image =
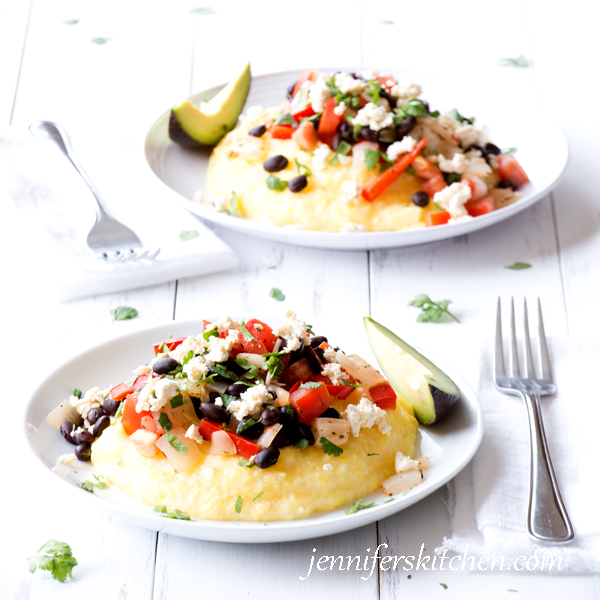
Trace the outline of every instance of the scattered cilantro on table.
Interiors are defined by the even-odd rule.
[[[362,504],[362,503],[364,499],[363,497],[356,502],[352,505],[352,507],[346,510],[344,513],[348,515],[355,514],[357,511],[365,509],[370,508],[375,505],[375,502],[365,505]]]
[[[278,301],[284,301],[286,298],[285,294],[278,288],[272,288],[269,292],[269,297],[270,297]]]
[[[501,150],[501,153],[506,155],[507,154],[511,154],[517,151],[519,149],[515,147],[509,147]]]
[[[54,540],[49,540],[38,550],[37,554],[28,559],[30,573],[34,573],[38,569],[50,571],[54,579],[65,582],[67,576],[72,577],[72,568],[78,564],[69,545],[65,543]]]
[[[319,441],[321,443],[322,449],[325,454],[332,455],[335,457],[339,457],[343,453],[343,449],[333,443],[326,438],[322,436]]]
[[[70,19],[63,21],[63,24],[68,25],[74,25],[79,23],[79,20],[77,19]]]
[[[444,589],[448,589],[448,586],[444,583],[440,583],[439,585]]]
[[[216,11],[211,7],[194,7],[196,8],[192,8],[189,12],[190,14],[199,15],[205,15],[203,16],[209,15],[216,14]]]
[[[395,22],[391,20],[381,20],[380,23],[383,24],[387,25],[391,25],[395,24]]]
[[[511,265],[510,265],[505,266],[505,268],[513,270],[521,270],[531,268],[532,265],[528,263],[522,262],[516,262]]]
[[[241,496],[240,494],[236,499],[234,507],[236,513],[241,513],[242,508],[243,504],[243,500]]]
[[[181,242],[185,242],[195,238],[199,236],[199,232],[196,230],[186,230],[180,232],[179,237]]]
[[[407,305],[421,308],[421,312],[417,318],[417,322],[439,322],[445,313],[457,322],[461,323],[453,314],[448,311],[448,305],[453,302],[450,300],[444,300],[437,302],[432,301],[427,294],[419,294]]]
[[[503,58],[498,61],[499,66],[510,66],[522,68],[526,68],[530,66],[530,63],[524,55],[521,55],[515,58]]]
[[[130,320],[138,316],[138,312],[135,308],[123,306],[120,306],[110,311],[111,316],[112,316],[114,321]]]
[[[111,40],[111,38],[99,37],[93,37],[92,39],[91,37],[91,42],[98,45],[103,45],[107,43],[107,42]]]
[[[175,508],[174,512],[169,512],[164,504],[163,506],[155,506],[153,511],[159,513],[159,516],[178,520],[182,520],[191,521],[191,519],[189,515],[183,511]]]

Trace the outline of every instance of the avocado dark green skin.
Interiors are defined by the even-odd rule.
[[[435,415],[433,420],[426,424],[430,425],[440,420],[451,410],[451,408],[455,405],[459,398],[459,395],[454,395],[446,393],[431,385],[429,385],[431,395],[433,402]]]
[[[191,137],[183,130],[173,111],[171,111],[169,121],[168,133],[171,140],[178,144],[188,148],[200,148],[205,146]]]

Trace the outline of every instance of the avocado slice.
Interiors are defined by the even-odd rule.
[[[430,361],[384,326],[369,317],[364,317],[364,324],[370,345],[381,368],[395,391],[404,397],[413,407],[417,420],[421,423],[428,425],[438,421],[443,418],[457,401],[461,391],[451,379]]]
[[[169,136],[171,140],[181,145],[193,148],[216,145],[226,134],[234,128],[245,104],[250,87],[251,79],[250,63],[248,63],[237,79],[229,83],[207,102],[201,101],[197,107],[188,98],[171,110],[169,122]]]

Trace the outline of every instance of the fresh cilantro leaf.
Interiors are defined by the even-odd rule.
[[[434,110],[436,111],[430,112],[430,116],[434,118],[438,118],[440,116],[440,112],[438,110]]]
[[[448,185],[450,185],[455,182],[460,181],[461,177],[461,175],[457,173],[449,173],[446,178],[446,181]]]
[[[257,500],[263,496],[264,495],[264,491],[261,491],[253,500],[253,502]]]
[[[309,441],[304,438],[301,439],[294,443],[294,446],[299,448],[303,449],[307,448],[310,444]]]
[[[303,389],[310,389],[317,388],[321,387],[325,385],[323,382],[313,382],[307,381],[309,382],[302,383],[299,387]]]
[[[122,400],[119,404],[118,410],[117,411],[115,415],[115,422],[114,420],[115,424],[122,415],[125,403]]]
[[[177,438],[171,431],[167,431],[167,442],[180,454],[185,454],[189,449],[181,442]]]
[[[76,388],[73,388],[71,392],[71,395],[78,397],[76,398],[81,398],[82,396],[82,391]]]
[[[387,163],[385,162],[380,165],[379,174],[383,173],[386,170],[392,165],[389,163]]]
[[[380,151],[378,150],[365,149],[364,154],[365,163],[368,170],[372,170],[376,167],[379,162],[380,156]]]
[[[362,125],[358,124],[355,124],[354,126],[353,135],[354,140],[357,141],[362,129]]]
[[[251,468],[255,466],[255,463],[249,460],[245,460],[243,459],[238,461],[238,464],[243,467]],[[238,429],[238,434],[240,430],[241,429]],[[254,425],[256,422],[255,420]]]
[[[288,404],[286,409],[286,413],[291,416],[293,417],[295,414],[295,412],[293,408],[290,404]]]
[[[322,436],[319,441],[321,443],[322,449],[325,454],[332,455],[335,457],[339,457],[343,453],[343,449],[333,443],[326,438]]]
[[[307,177],[312,176],[312,173],[309,168],[299,162],[297,158],[294,159],[299,175],[304,175]]]
[[[384,500],[384,504],[389,503],[395,500],[395,498],[391,498],[385,501]]]
[[[284,364],[279,358],[275,356],[271,356],[269,359],[263,362],[262,369],[268,371],[270,375],[272,380],[279,379],[284,369]]]
[[[193,239],[199,236],[200,235],[198,231],[196,230],[185,230],[180,232],[179,237],[181,242],[185,242]]]
[[[514,589],[507,589],[508,592],[518,592],[518,590]]]
[[[383,24],[387,25],[391,25],[395,24],[395,22],[390,20],[381,20],[380,23]]]
[[[232,431],[228,424],[226,423],[222,423],[222,426],[224,430],[228,431]]]
[[[440,583],[439,585],[444,589],[448,589],[448,586],[444,583]]]
[[[379,455],[379,453],[371,453],[367,454],[367,456],[370,456]]]
[[[165,413],[160,413],[160,417],[159,415],[158,421],[161,427],[166,431],[170,431],[172,428],[172,424],[167,414]]]
[[[233,381],[237,381],[238,378],[236,373],[228,370],[222,365],[218,363],[211,366],[212,371],[216,374],[220,376]]]
[[[297,123],[296,122],[292,115],[288,112],[283,114],[282,114],[276,119],[275,124],[287,124],[294,125]]]
[[[439,322],[445,312],[447,314],[457,322],[460,322],[453,314],[448,311],[448,305],[453,301],[449,300],[444,300],[437,302],[432,301],[427,294],[419,294],[407,305],[421,308],[422,311],[417,318],[417,322]]]
[[[223,400],[223,404],[225,408],[228,408],[229,404],[234,401],[239,400],[236,396],[229,395],[230,394],[225,394],[222,394],[221,399]]]
[[[184,365],[188,363],[194,356],[194,354],[193,350],[189,350],[183,358],[182,361],[182,365]]]
[[[132,377],[125,382],[128,387],[131,388],[134,384],[138,377],[137,375],[133,375]]]
[[[499,66],[510,66],[522,68],[526,68],[530,66],[528,59],[523,55],[521,55],[516,58],[503,58],[498,61]]]
[[[442,206],[437,203],[434,202],[433,204],[433,208],[436,210],[444,210]]]
[[[412,486],[412,487],[408,489],[408,490],[403,493],[403,496],[407,494],[413,489],[414,489],[414,486]]]
[[[99,489],[106,489],[108,486],[103,480],[96,475],[92,475],[95,481],[88,480],[81,482],[76,482],[76,484],[83,489],[88,492],[93,493],[93,488],[95,487]]]
[[[78,565],[77,561],[73,556],[71,548],[68,544],[54,540],[49,540],[40,548],[36,554],[28,559],[30,573],[34,573],[38,569],[49,571],[54,579],[65,582],[67,576],[72,577],[72,568]]]
[[[209,15],[216,14],[216,11],[211,7],[196,7],[189,10],[190,14],[201,15]]]
[[[183,383],[179,383],[177,387],[177,390],[181,392],[185,391],[187,388],[187,383],[185,382],[181,382]]]
[[[407,579],[411,579],[412,575],[411,577],[411,574],[408,574],[407,577]],[[387,501],[385,502],[389,502],[393,500],[393,498]]]
[[[93,37],[92,39],[91,37],[91,42],[98,45],[103,45],[107,43],[112,38],[98,37]]]
[[[232,216],[236,217],[240,217],[239,210],[239,201],[238,194],[234,191],[232,191],[232,196],[230,202],[230,208],[219,211],[220,212],[226,213]]]
[[[288,184],[287,181],[284,181],[273,175],[269,175],[266,180],[267,185],[268,189],[276,191],[282,191],[286,189]]]
[[[207,341],[212,337],[219,337],[218,329],[216,326],[208,330],[204,331],[203,334],[203,338]]]
[[[178,509],[173,512],[169,512],[165,506],[155,506],[153,511],[159,513],[159,515],[164,517],[173,519],[191,521],[190,516],[186,513]]]
[[[352,147],[349,143],[344,140],[342,140],[339,145],[333,157],[329,162],[330,165],[337,165],[339,162],[339,155],[347,155],[350,151]]]
[[[501,150],[501,153],[506,155],[507,154],[511,154],[517,151],[519,149],[515,147],[510,147]]]
[[[372,100],[371,100],[373,104],[377,104],[380,98],[381,90],[381,85],[378,80],[373,79],[368,81],[368,86],[366,92],[365,90],[366,95],[371,96]]]
[[[368,508],[372,507],[375,503],[373,502],[369,504],[365,505],[362,505],[364,498],[362,498],[353,504],[351,508],[346,510],[345,514],[349,515],[354,514],[359,510],[367,509]]]
[[[138,312],[135,308],[123,306],[120,306],[110,311],[111,316],[112,316],[114,321],[129,320],[134,318],[138,316]]]
[[[237,513],[241,513],[242,508],[243,504],[243,500],[241,496],[239,494],[238,498],[237,498],[234,506],[236,514]]]
[[[286,298],[285,294],[278,288],[271,288],[270,292],[269,293],[269,297],[270,297],[278,301],[284,301]]]
[[[424,116],[428,113],[425,105],[422,101],[414,98],[410,98],[401,108],[402,114],[415,117]]]
[[[306,324],[306,330],[309,334],[314,336],[314,333],[312,329],[312,325],[308,324]]]
[[[465,122],[471,124],[475,123],[475,119],[474,117],[468,118],[463,116],[459,113],[457,109],[453,108],[450,112],[449,110],[449,115],[456,120],[460,122]]]
[[[245,341],[248,342],[257,341],[256,337],[248,330],[246,325],[244,321],[243,320],[240,329]]]
[[[425,151],[429,154],[439,155],[439,150],[429,149]]]
[[[183,398],[181,394],[179,394],[170,399],[170,404],[173,409],[177,408],[183,405]]]
[[[241,423],[237,428],[235,433],[240,434],[247,429],[257,424],[259,422],[258,421],[251,418],[248,419],[248,420],[243,423]],[[244,465],[247,466],[249,465]]]
[[[353,382],[349,380],[344,379],[342,380],[344,385],[356,388],[360,387],[360,384]]]
[[[516,262],[511,265],[505,266],[505,268],[513,270],[521,270],[531,268],[532,265],[528,263],[522,262]]]
[[[300,120],[301,122],[308,121],[313,121],[318,117],[319,117],[321,113],[315,113],[315,114],[309,117],[301,117]],[[303,88],[300,93],[300,97],[305,96],[306,92]]]
[[[70,19],[63,21],[63,24],[68,25],[74,25],[79,23],[79,20],[77,19]]]
[[[102,480],[102,478],[94,474],[93,477],[95,480],[94,486],[98,488],[99,489],[105,489],[109,486]]]

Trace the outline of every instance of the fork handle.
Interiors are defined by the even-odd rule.
[[[76,156],[71,145],[66,131],[59,124],[49,121],[36,121],[29,126],[29,130],[37,141],[48,141],[54,144],[69,161],[88,186],[95,200],[95,205],[98,222],[104,218],[112,218],[105,206],[98,192],[90,179],[83,169]]]
[[[523,393],[523,397],[527,408],[530,428],[530,484],[527,522],[528,534],[536,540],[549,543],[565,543],[573,539],[574,535],[571,523],[562,499],[554,471],[545,435],[539,399],[539,395]]]

